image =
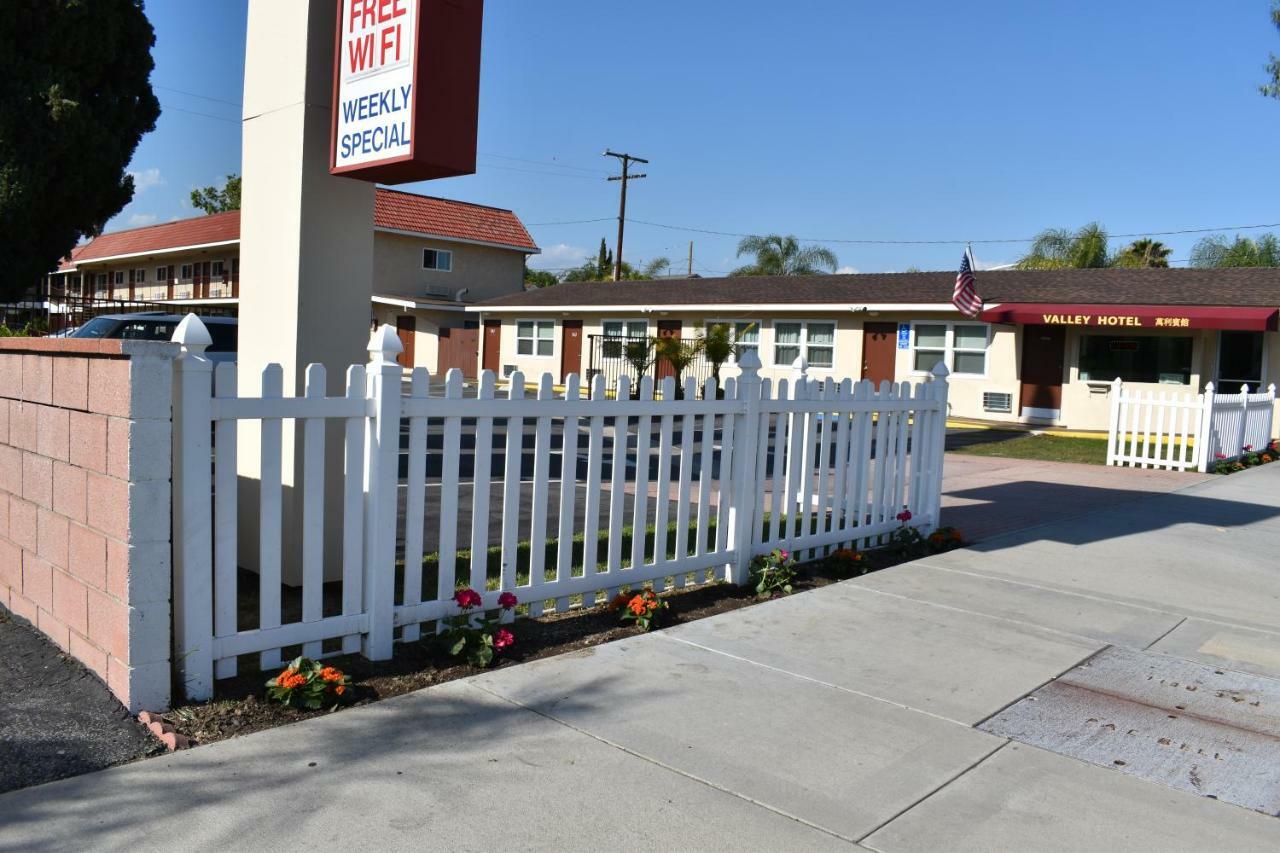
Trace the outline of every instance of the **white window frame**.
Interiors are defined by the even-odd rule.
[[[630,339],[636,337],[628,333],[628,327],[634,324],[640,324],[644,326],[645,330],[641,337],[648,337],[649,333],[648,328],[648,320],[640,317],[630,317],[628,318],[608,318],[601,321],[601,333],[602,337],[620,337],[623,339]],[[611,335],[607,330],[608,324],[616,324],[618,323],[622,324],[623,330],[623,335]]]
[[[773,367],[791,367],[793,362],[782,363],[777,361],[777,350],[779,346],[796,346],[799,350],[799,355],[804,357],[809,364],[809,370],[832,372],[836,370],[838,350],[836,346],[840,324],[834,319],[788,319],[772,321],[771,326],[773,333],[772,349],[770,354]],[[809,355],[810,344],[809,337],[809,327],[814,324],[832,326],[832,340],[830,347],[832,353],[830,366],[813,365]],[[779,344],[777,330],[779,325],[797,325],[801,327],[799,341],[795,344]],[[827,344],[819,344],[821,348]]]
[[[146,284],[146,268],[136,268],[133,270],[134,282],[136,284]]]
[[[452,262],[453,250],[439,249],[428,246],[423,246],[423,253],[422,268],[425,270],[441,272],[453,272]],[[436,255],[437,266],[428,266],[426,262],[426,252],[433,251]],[[447,259],[447,265],[442,267],[438,264],[442,255]]]
[[[990,349],[993,334],[991,325],[986,323],[942,320],[912,320],[911,325],[910,351],[910,376],[926,376],[932,371],[916,369],[916,354],[921,349],[932,352],[939,351],[937,347],[917,347],[917,326],[945,326],[944,346],[941,351],[943,362],[950,372],[949,378],[989,379]],[[984,357],[982,374],[974,373],[956,372],[955,367],[955,331],[957,327],[982,327],[985,332],[985,344],[981,351]],[[957,351],[964,353],[975,353],[979,351],[972,348],[962,348]]]
[[[737,364],[736,348],[738,344],[738,325],[747,325],[755,327],[756,341],[745,345],[755,348],[758,356],[762,352],[763,340],[762,330],[764,325],[762,321],[751,319],[710,319],[705,321],[704,328],[709,328],[715,325],[728,325],[732,331],[735,352],[730,357],[729,364]]]
[[[226,273],[226,265],[225,260],[211,260],[211,267],[210,278],[222,278]]]
[[[156,283],[163,284],[169,284],[168,265],[164,265],[155,267]]]
[[[110,283],[110,277],[108,273],[102,272],[104,273],[98,273],[95,280],[96,287],[105,290]]]
[[[515,324],[516,344],[516,355],[520,358],[554,359],[556,355],[556,338],[555,334],[556,320],[529,318],[517,320]],[[545,355],[539,355],[537,343],[541,340],[548,340],[552,342],[551,352]],[[531,337],[523,337],[520,333],[520,326],[525,322],[533,325],[533,333]],[[540,338],[538,332],[540,325],[549,325],[552,330],[551,336],[547,338]],[[520,344],[522,340],[528,340],[532,342],[531,353],[520,353]]]
[[[126,284],[125,274],[125,270],[114,270],[112,273],[112,283],[116,286],[122,286]]]
[[[181,281],[188,282],[193,280],[194,265],[189,263],[180,265],[179,270],[179,278]]]

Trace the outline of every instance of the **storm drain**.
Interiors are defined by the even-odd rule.
[[[1227,671],[1157,654],[1114,648],[1105,649],[1089,660],[978,725],[981,730],[1176,788],[1240,805],[1271,815],[1280,815],[1280,680]]]

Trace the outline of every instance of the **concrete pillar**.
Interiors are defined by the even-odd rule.
[[[305,366],[313,362],[326,365],[329,395],[341,395],[348,365],[364,362],[371,312],[374,184],[329,175],[333,65],[337,13],[333,0],[249,0],[246,44],[242,164],[241,287],[238,356],[240,394],[254,396],[261,392],[261,371],[269,362],[283,365],[285,396],[301,396]],[[249,422],[239,429],[241,565],[256,568],[259,425]],[[305,474],[293,424],[286,422],[284,436],[284,576],[287,583],[299,583],[300,543],[295,539],[302,508],[293,502]],[[340,482],[342,457],[340,424],[333,423],[327,434],[326,495],[326,578],[336,577],[340,547]]]

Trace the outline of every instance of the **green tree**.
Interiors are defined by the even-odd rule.
[[[228,175],[225,184],[220,188],[213,186],[192,190],[190,196],[191,203],[195,208],[203,210],[207,214],[214,214],[241,209],[241,177],[237,175]]]
[[[1262,94],[1269,97],[1280,99],[1280,57],[1271,54],[1269,64],[1265,67],[1270,80],[1259,87]],[[1273,24],[1280,32],[1280,0],[1273,0],[1270,16]]]
[[[566,271],[560,281],[569,282],[612,281],[614,272],[614,255],[607,247],[603,238],[596,259],[588,260],[580,266]],[[642,280],[655,278],[670,269],[670,261],[666,258],[656,258],[638,269],[624,260],[621,265],[621,279],[626,280]]]
[[[1135,268],[1168,268],[1168,262],[1167,258],[1173,251],[1161,242],[1147,238],[1143,238],[1135,241],[1117,254],[1113,259],[1113,266]]]
[[[1027,255],[1018,262],[1017,266],[1022,269],[1047,269],[1098,268],[1111,266],[1111,259],[1108,254],[1108,237],[1105,227],[1094,221],[1073,232],[1063,229],[1047,229],[1038,235]]]
[[[683,374],[693,363],[702,351],[703,339],[699,338],[687,341],[677,337],[659,337],[656,342],[654,349],[658,360],[664,361],[671,367],[675,388],[674,399],[683,399]]]
[[[543,270],[533,270],[526,267],[525,270],[524,281],[526,289],[539,288],[551,286],[558,284],[559,280],[553,273]]]
[[[1211,268],[1240,267],[1280,267],[1280,241],[1275,234],[1265,234],[1255,239],[1237,235],[1233,242],[1222,235],[1215,235],[1201,239],[1192,249],[1191,262],[1192,267]]]
[[[139,0],[28,0],[6,4],[0,19],[0,270],[0,299],[16,297],[57,266],[82,237],[95,234],[134,197],[134,183],[125,171],[143,134],[153,129],[161,109],[149,83],[155,34]]]
[[[838,259],[832,251],[822,246],[801,247],[795,236],[770,235],[745,237],[738,243],[737,256],[755,255],[754,263],[732,270],[730,276],[783,276],[810,275],[834,272],[838,267]]]

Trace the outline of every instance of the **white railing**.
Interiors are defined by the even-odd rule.
[[[1118,378],[1111,385],[1107,465],[1207,471],[1219,460],[1236,458],[1247,448],[1262,449],[1270,442],[1276,393],[1274,384],[1264,393],[1250,393],[1247,385],[1237,394],[1218,394],[1211,382],[1201,394],[1183,394],[1126,388]]]
[[[561,391],[544,374],[531,398],[518,372],[500,395],[491,371],[468,389],[456,369],[434,388],[425,369],[415,369],[404,395],[396,331],[382,325],[370,340],[371,365],[348,368],[344,397],[326,397],[323,366],[307,368],[304,397],[283,397],[280,366],[265,368],[260,397],[239,397],[235,364],[212,365],[202,355],[209,336],[193,316],[174,335],[183,348],[175,373],[175,630],[183,681],[191,699],[212,696],[213,679],[236,675],[239,655],[256,655],[259,668],[277,667],[286,648],[314,656],[358,651],[373,660],[389,659],[396,641],[414,641],[458,610],[451,599],[457,585],[471,585],[491,610],[502,591],[514,591],[532,616],[591,605],[623,588],[650,584],[659,590],[721,579],[745,584],[753,556],[781,547],[807,557],[835,547],[873,547],[901,525],[896,516],[906,507],[925,533],[939,523],[947,385],[944,365],[923,383],[822,382],[803,375],[774,384],[759,377],[755,352],[743,354],[740,378],[702,387],[686,381],[681,398],[670,376],[656,390],[648,377],[635,390],[625,376],[612,389],[598,376],[586,390],[572,374]],[[242,541],[238,527],[237,438],[249,422],[259,422],[260,468],[256,542]],[[294,443],[306,477],[293,496],[300,530],[286,537],[282,504],[282,448]],[[342,423],[342,482],[325,483],[326,421]],[[238,589],[240,559],[248,548],[260,573],[256,620],[244,614],[247,590]],[[330,577],[325,576],[326,526],[341,524],[341,553],[329,553]],[[325,489],[341,489],[341,513],[325,519]],[[286,564],[300,566],[300,587],[281,588]],[[521,478],[528,437],[532,437],[532,481]],[[462,477],[462,457],[471,446],[473,476]],[[293,443],[281,442],[285,420],[293,421]]]

